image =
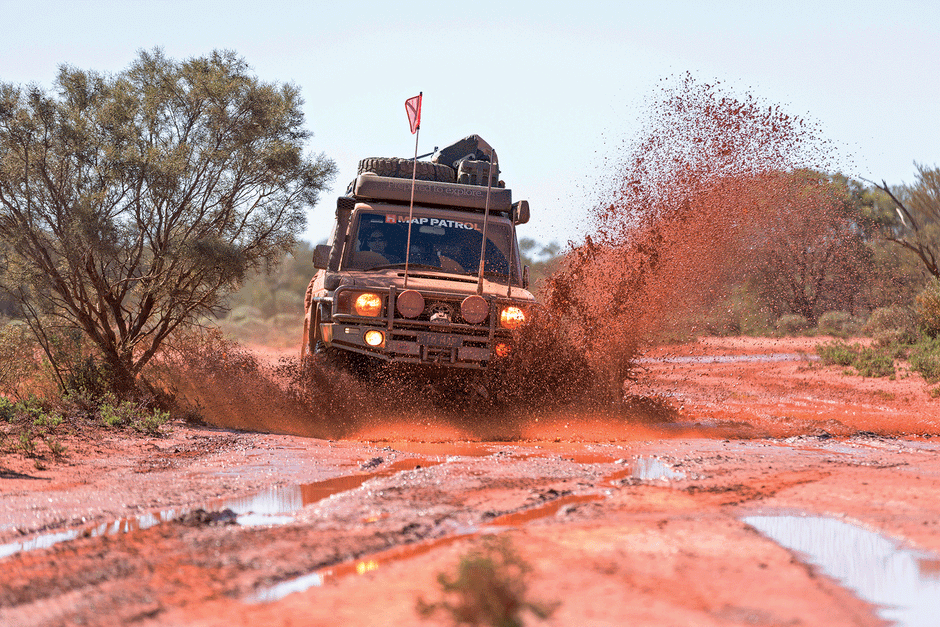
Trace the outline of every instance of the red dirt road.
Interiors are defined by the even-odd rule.
[[[457,561],[486,534],[501,534],[530,565],[529,599],[558,605],[550,619],[526,618],[526,625],[884,625],[877,608],[743,521],[747,515],[809,514],[851,523],[923,551],[916,567],[926,581],[940,580],[940,444],[940,403],[919,376],[865,380],[805,359],[740,356],[810,353],[817,340],[707,339],[687,346],[657,349],[629,392],[664,401],[659,419],[574,414],[538,416],[512,428],[523,437],[507,442],[478,442],[447,421],[414,420],[406,407],[395,411],[399,421],[338,441],[177,425],[165,439],[70,441],[68,461],[41,471],[17,456],[0,459],[0,625],[447,625],[446,617],[421,618],[416,609],[417,600],[438,601],[437,574],[454,572]],[[220,512],[227,507],[239,514],[239,524],[212,523],[192,511]]]

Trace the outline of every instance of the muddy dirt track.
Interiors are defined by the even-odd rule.
[[[931,398],[922,378],[902,374],[894,381],[853,377],[805,358],[817,340],[710,339],[650,354],[630,394],[658,400],[657,418],[570,414],[532,417],[513,441],[481,442],[445,423],[412,424],[404,407],[397,422],[338,441],[177,425],[165,439],[71,441],[68,461],[40,471],[21,458],[0,458],[0,625],[448,625],[447,616],[420,617],[416,601],[439,601],[438,572],[454,573],[457,562],[486,535],[504,536],[530,567],[528,599],[557,607],[548,620],[525,616],[528,625],[881,625],[887,618],[911,625],[936,624],[940,591],[940,438],[940,400]],[[820,546],[820,566],[812,565],[808,548],[786,548],[807,535]],[[840,563],[855,553],[872,554],[878,566]],[[890,560],[905,560],[900,571],[877,572]],[[843,585],[835,576],[843,566],[857,576]],[[887,602],[876,594],[900,588]]]

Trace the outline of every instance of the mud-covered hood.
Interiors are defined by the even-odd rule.
[[[477,280],[472,276],[451,274],[425,269],[415,269],[408,272],[408,289],[438,291],[469,295],[477,292]],[[335,278],[335,287],[348,286],[386,289],[392,284],[399,290],[404,289],[404,270],[400,268],[379,271],[374,270],[366,272],[348,271],[337,274]],[[484,278],[483,285],[483,295],[534,301],[534,297],[528,290],[514,286],[510,290],[506,285],[489,281]]]

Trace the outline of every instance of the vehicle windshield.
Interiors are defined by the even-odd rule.
[[[415,215],[412,221],[409,267],[432,269],[477,277],[483,237],[483,216],[474,216],[468,219],[464,214],[455,219]],[[408,237],[408,216],[394,213],[360,212],[353,249],[347,264],[350,268],[368,270],[405,264],[405,250]],[[519,285],[520,265],[518,251],[515,246],[510,225],[501,220],[491,219],[488,225],[484,277],[506,282],[510,266],[509,258],[513,259],[512,282]]]

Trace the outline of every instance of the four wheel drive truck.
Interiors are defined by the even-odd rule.
[[[515,227],[529,220],[528,201],[513,202],[511,193],[498,178],[498,161],[492,148],[478,136],[473,135],[434,153],[430,161],[394,158],[363,159],[346,195],[338,198],[333,232],[327,244],[314,247],[314,262],[317,271],[306,291],[302,357],[319,353],[347,364],[402,364],[427,372],[487,372],[513,351],[513,331],[524,325],[536,300],[528,288],[528,268],[521,264]]]

